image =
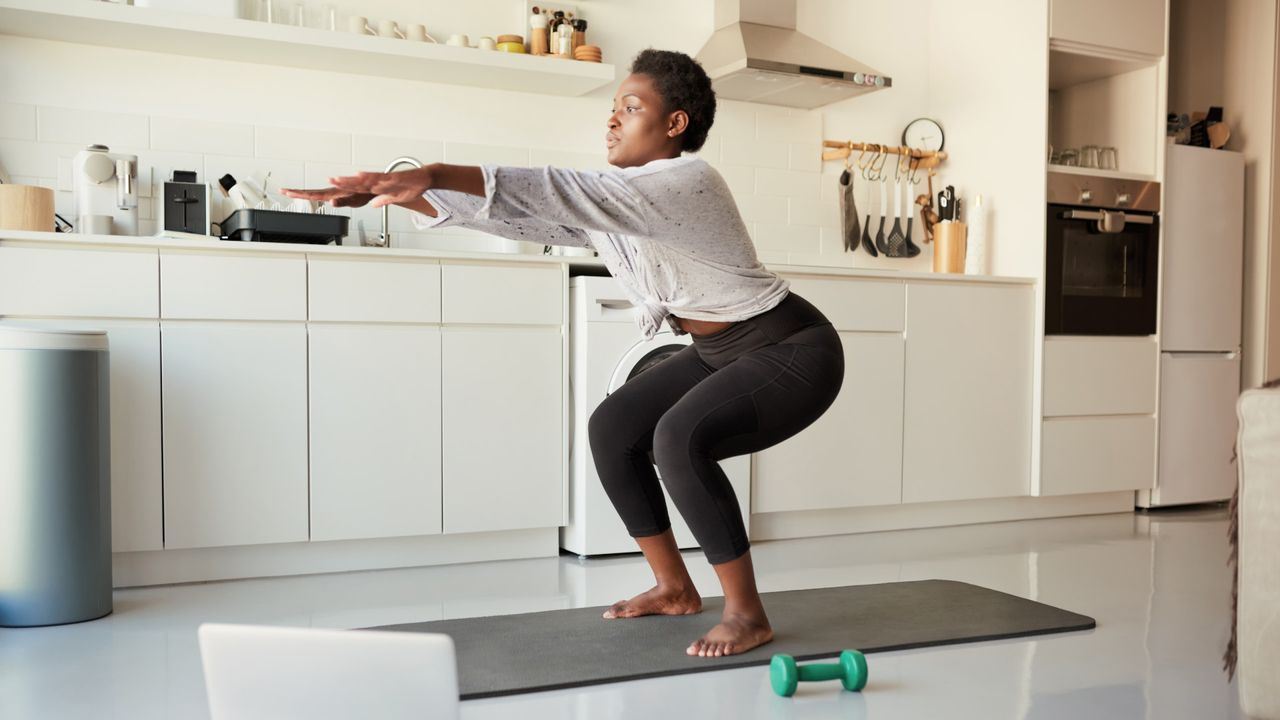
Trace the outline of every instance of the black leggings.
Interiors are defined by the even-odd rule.
[[[668,531],[671,524],[657,474],[712,565],[737,559],[750,548],[737,498],[718,460],[763,450],[796,434],[819,418],[835,400],[844,378],[844,354],[839,336],[825,316],[810,303],[792,292],[774,309],[711,334],[694,337],[694,343],[632,378],[600,404],[589,419],[588,432],[592,453],[602,484],[632,538],[658,535]]]

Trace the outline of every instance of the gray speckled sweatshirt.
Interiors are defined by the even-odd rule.
[[[676,334],[683,334],[670,315],[705,321],[741,321],[772,309],[788,295],[789,283],[766,268],[759,259],[727,185],[717,171],[696,155],[657,160],[638,167],[604,171],[484,166],[485,198],[447,190],[429,190],[423,195],[438,211],[436,219],[415,213],[415,222],[422,228],[456,225],[542,245],[593,247],[639,309],[637,320],[646,338],[652,338],[665,319]]]

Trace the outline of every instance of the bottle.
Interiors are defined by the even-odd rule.
[[[974,203],[967,217],[969,228],[964,273],[968,275],[982,275],[987,274],[986,248],[988,229],[987,209],[982,194],[977,194],[974,199]]]
[[[535,6],[535,11],[530,18],[530,54],[537,55],[547,55],[550,49],[548,30],[549,23],[545,11],[539,12]]]
[[[571,55],[581,46],[586,44],[585,33],[587,26],[587,21],[583,19],[578,19],[573,22],[573,29],[571,47]]]
[[[560,27],[564,22],[564,11],[555,11],[549,23],[550,43],[550,54],[556,56],[561,55],[559,37]]]

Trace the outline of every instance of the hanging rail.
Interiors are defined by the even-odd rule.
[[[883,153],[901,155],[908,155],[912,158],[910,165],[913,169],[931,169],[936,167],[947,158],[946,152],[924,150],[898,146],[881,145],[873,143],[861,143],[850,141],[823,140],[823,147],[832,149],[823,151],[822,156],[823,161],[843,159],[856,151],[866,153]]]

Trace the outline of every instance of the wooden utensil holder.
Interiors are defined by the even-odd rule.
[[[7,184],[0,184],[0,228],[12,230],[47,231],[54,231],[54,191],[47,187]]]
[[[967,224],[960,222],[938,222],[934,227],[934,240],[933,271],[937,273],[955,273],[964,274],[967,234]]]

